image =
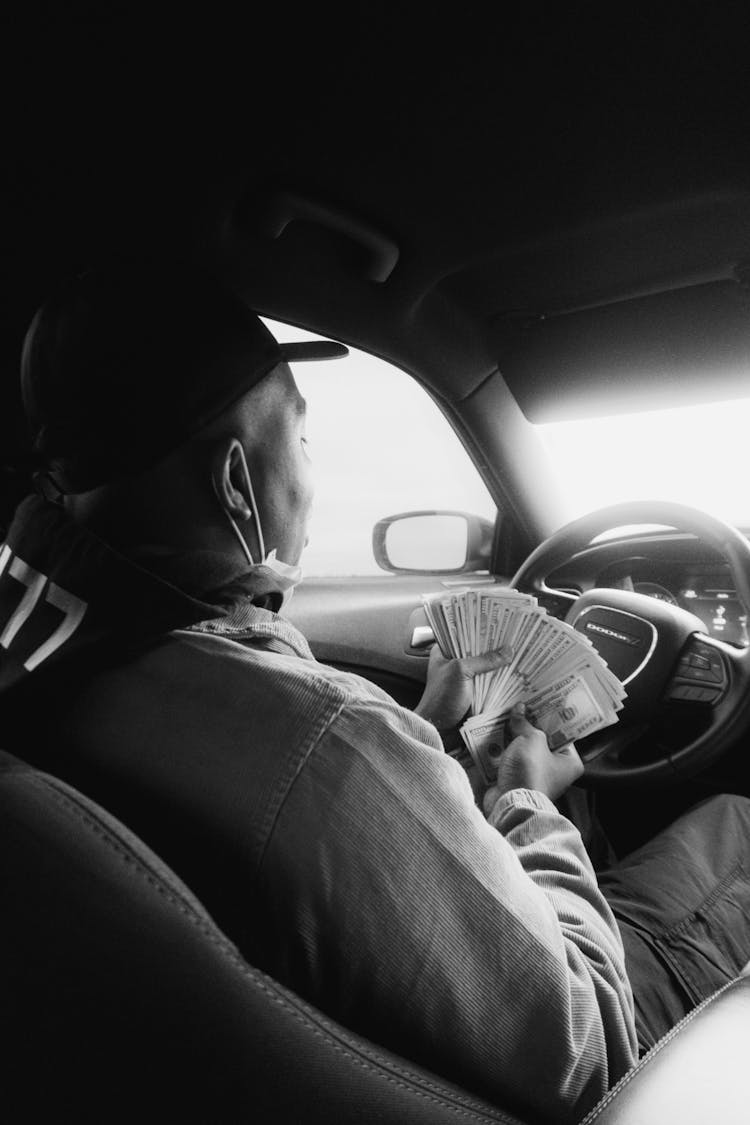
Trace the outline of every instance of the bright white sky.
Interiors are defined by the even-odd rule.
[[[445,418],[423,389],[402,371],[353,348],[348,360],[295,364],[294,375],[308,404],[308,447],[315,471],[316,499],[309,544],[301,560],[306,575],[383,574],[374,563],[371,547],[372,527],[383,516],[420,509],[458,509],[494,519],[495,507],[476,470]],[[560,510],[561,522],[619,501],[647,499],[669,500],[704,509],[736,525],[750,527],[750,489],[747,482],[750,453],[750,398],[714,404],[537,426],[568,507]],[[275,336],[282,342],[320,337],[293,327],[266,319]]]
[[[561,486],[570,504],[569,519],[618,501],[649,499],[676,501],[707,511],[735,525],[750,527],[750,490],[748,480],[750,465],[750,398],[653,412],[551,424],[537,427],[556,469]]]

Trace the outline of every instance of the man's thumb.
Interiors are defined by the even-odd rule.
[[[464,673],[472,676],[501,669],[511,663],[513,656],[512,646],[506,644],[499,649],[469,657],[463,658],[461,662]]]
[[[515,737],[532,733],[534,729],[532,725],[526,717],[525,710],[525,704],[521,702],[514,705],[510,712],[509,721],[511,732]]]

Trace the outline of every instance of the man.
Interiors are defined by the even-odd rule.
[[[198,272],[142,267],[92,273],[72,283],[40,309],[26,337],[22,376],[25,401],[49,499],[31,497],[20,506],[0,559],[0,640],[5,648],[0,683],[21,722],[44,709],[55,736],[39,739],[34,758],[105,804],[156,849],[195,890],[249,959],[357,1031],[506,1106],[559,1119],[580,1116],[636,1061],[638,1046],[634,1006],[620,933],[576,829],[553,804],[583,770],[574,749],[555,755],[520,713],[494,785],[478,807],[463,769],[443,751],[439,731],[454,726],[468,708],[472,675],[502,665],[508,654],[451,662],[432,652],[424,695],[414,714],[362,679],[317,664],[302,636],[277,612],[296,582],[312,498],[311,470],[305,449],[305,411],[284,352],[242,303]],[[664,959],[640,939],[635,917],[627,930],[642,991],[670,996]],[[638,1003],[641,1045],[656,1034],[647,1001]],[[626,875],[612,873],[612,895],[627,908],[631,897]],[[665,1021],[680,1015],[669,998],[661,1001]],[[721,968],[733,976],[744,961]]]

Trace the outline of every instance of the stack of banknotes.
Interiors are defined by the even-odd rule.
[[[506,667],[474,677],[472,708],[460,732],[470,754],[488,783],[495,780],[497,756],[512,737],[508,727],[509,712],[516,703],[524,702],[528,721],[545,732],[552,751],[616,722],[626,694],[619,679],[614,675],[588,639],[566,623],[548,615],[533,596],[500,586],[490,586],[448,595],[424,596],[423,601],[426,615],[444,656],[463,657],[485,653],[508,646],[512,655]]]

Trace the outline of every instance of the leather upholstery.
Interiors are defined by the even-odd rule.
[[[245,962],[187,888],[148,848],[101,808],[61,782],[0,751],[0,991],[6,1035],[2,1049],[2,1118],[11,1124],[38,1120],[236,1122],[347,1122],[416,1125],[495,1122],[522,1125],[511,1116],[346,1031]],[[750,1121],[750,977],[742,976],[688,1016],[608,1094],[586,1120],[586,1125],[652,1125]]]
[[[750,977],[743,974],[688,1015],[649,1052],[605,1097],[585,1120],[585,1125],[662,1125],[673,1122],[686,1125],[747,1125],[750,1119]]]
[[[41,1121],[112,1122],[371,1122],[416,1125],[499,1122],[514,1125],[516,1119],[349,1033],[247,964],[177,877],[133,835],[98,806],[58,780],[0,752],[0,991],[5,1044],[0,1049],[0,1117],[9,1124]]]

